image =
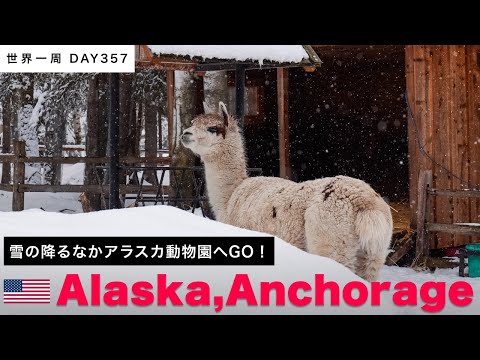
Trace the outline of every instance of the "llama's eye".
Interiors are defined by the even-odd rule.
[[[208,132],[213,133],[217,133],[217,127],[213,126],[215,127],[208,127],[207,130]]]

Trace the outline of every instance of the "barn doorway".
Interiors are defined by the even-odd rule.
[[[291,162],[294,181],[301,181],[337,175],[345,175],[359,178],[367,182],[389,202],[408,202],[409,191],[407,109],[404,95],[406,91],[405,68],[405,50],[403,46],[314,46],[324,64],[315,72],[309,73],[300,68],[290,70],[290,88],[289,99],[291,155]]]

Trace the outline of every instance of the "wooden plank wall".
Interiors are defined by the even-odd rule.
[[[418,192],[418,174],[421,169],[430,169],[433,173],[433,188],[452,189],[480,188],[480,70],[478,62],[479,45],[408,45],[406,49],[406,78],[408,98],[417,126],[409,119],[410,202],[412,210],[412,226],[416,227],[416,215]],[[455,199],[444,197],[436,197],[431,204],[430,221],[449,224],[459,222],[480,222],[480,199]],[[480,240],[462,235],[451,235],[438,233],[430,239],[432,248],[441,248],[461,245]],[[435,159],[437,165],[420,151],[418,139],[428,155]],[[452,170],[450,174],[446,169]]]
[[[467,82],[467,118],[470,119],[468,126],[468,140],[470,145],[468,149],[469,155],[469,165],[470,171],[469,175],[471,183],[476,184],[480,184],[480,66],[479,61],[480,45],[468,45],[466,49]],[[480,200],[470,200],[470,217],[473,222],[480,222]]]

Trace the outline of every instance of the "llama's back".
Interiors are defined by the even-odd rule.
[[[393,224],[389,206],[368,184],[361,180],[344,176],[337,176],[298,183],[277,177],[255,177],[245,179],[235,190],[229,199],[226,214],[219,220],[236,226],[273,234],[299,248],[315,254],[330,257],[345,265],[361,276],[369,280],[375,279],[385,260],[391,239]]]
[[[305,214],[306,242],[308,251],[317,254],[330,257],[347,266],[360,276],[370,281],[378,278],[378,273],[386,258],[392,237],[393,223],[390,209],[388,205],[368,184],[361,180],[344,176],[338,176],[328,179],[327,183],[322,182],[318,187],[323,189],[315,194]]]
[[[283,178],[258,176],[245,179],[235,190],[230,197],[224,221],[230,224],[275,235],[300,248],[305,250],[304,220],[304,215],[309,199],[315,190],[303,183],[297,183]]]

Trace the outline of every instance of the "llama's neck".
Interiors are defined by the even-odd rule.
[[[216,216],[217,220],[222,221],[226,215],[228,202],[234,190],[243,180],[247,178],[246,161],[243,145],[240,139],[238,141],[226,143],[223,150],[214,156],[203,158],[205,169],[205,173],[206,183],[209,201]]]

